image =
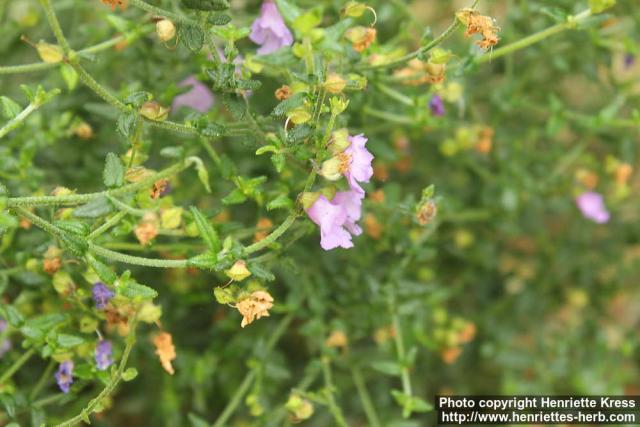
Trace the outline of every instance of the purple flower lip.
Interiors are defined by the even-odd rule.
[[[293,45],[293,37],[290,31],[286,26],[284,21],[275,3],[271,0],[265,0],[262,4],[260,16],[254,21],[251,27],[251,32],[249,37],[252,41],[261,46],[257,51],[257,55],[264,55],[272,53],[283,47]]]
[[[181,87],[190,87],[190,90],[182,94],[175,97],[172,104],[172,110],[176,111],[181,107],[188,107],[205,114],[214,104],[214,99],[213,95],[207,86],[195,78],[195,76],[189,76],[177,85]]]
[[[610,218],[610,214],[606,208],[603,196],[596,192],[588,191],[579,195],[576,199],[577,206],[584,217],[599,224],[607,223]]]
[[[629,68],[633,66],[635,62],[635,55],[629,53],[624,56],[624,64],[625,68]]]
[[[99,370],[106,370],[113,362],[112,357],[112,345],[110,341],[106,340],[100,340],[96,346],[95,357],[96,365]]]
[[[429,107],[433,116],[441,116],[445,114],[445,109],[442,98],[438,95],[436,94],[437,95],[433,95],[433,96],[429,102]]]
[[[95,303],[96,307],[101,310],[105,308],[111,298],[115,295],[114,292],[109,289],[104,283],[100,282],[96,282],[92,289],[92,296]]]
[[[73,374],[74,364],[72,360],[68,360],[60,363],[58,370],[54,375],[57,383],[62,392],[65,394],[69,392],[71,384],[73,383]]]

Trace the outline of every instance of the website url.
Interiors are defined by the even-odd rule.
[[[439,411],[439,424],[492,424],[531,423],[544,424],[561,423],[584,424],[636,424],[638,419],[638,413],[627,413],[593,412],[574,412],[570,413],[562,412],[550,412],[522,413],[518,412],[502,413],[487,413],[476,411],[467,411],[463,412],[449,411]]]

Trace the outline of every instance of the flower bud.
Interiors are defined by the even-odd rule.
[[[150,302],[145,302],[139,309],[137,318],[142,321],[149,324],[154,323],[159,320],[162,314],[162,307],[154,304]]]
[[[346,86],[346,82],[339,74],[335,73],[330,73],[326,78],[324,83],[324,87],[326,91],[332,94],[338,94],[342,92]]]
[[[92,127],[86,122],[82,121],[84,122],[79,123],[73,130],[73,132],[77,137],[81,139],[86,140],[93,138],[94,135]]]
[[[320,194],[316,192],[303,192],[300,196],[300,202],[305,210],[308,210],[316,201],[319,198]]]
[[[170,109],[163,107],[156,102],[150,101],[146,102],[141,106],[139,111],[141,115],[151,120],[158,121],[163,121],[167,119]]]
[[[363,15],[367,8],[365,4],[354,1],[349,1],[341,10],[341,17],[352,17],[356,18]]]
[[[314,407],[312,403],[308,400],[303,398],[297,394],[291,394],[285,406],[289,412],[290,418],[292,423],[298,423],[309,418],[313,415],[314,411]]]
[[[338,97],[332,97],[330,100],[330,105],[331,113],[334,117],[340,114],[345,111],[350,102],[349,99],[342,99]]]
[[[331,187],[324,187],[319,191],[321,195],[323,195],[326,199],[331,200],[335,197],[337,191],[335,187],[333,186],[329,186]]]
[[[289,113],[289,117],[290,121],[297,125],[305,123],[309,121],[312,116],[308,109],[303,106],[296,108]]]
[[[52,190],[51,195],[56,196],[62,196],[69,195],[73,194],[73,191],[67,188],[62,186],[57,186],[59,187],[55,187],[53,191]]]
[[[172,21],[167,19],[162,19],[156,23],[156,33],[159,39],[164,42],[168,41],[174,38],[176,34],[176,28]]]
[[[43,62],[48,63],[58,63],[62,61],[64,57],[62,49],[58,45],[51,44],[41,40],[36,44],[36,48],[39,55]]]
[[[70,275],[64,271],[57,271],[53,276],[53,286],[56,291],[57,292],[62,295],[67,295],[71,293],[74,289],[74,285]]]
[[[235,281],[241,281],[250,276],[251,272],[247,269],[245,261],[241,260],[237,260],[231,268],[225,271],[225,274],[230,278]]]
[[[348,138],[348,129],[343,128],[333,132],[332,136],[329,142],[328,148],[332,154],[336,155],[344,151],[351,143]]]
[[[336,181],[341,178],[342,174],[342,162],[338,155],[323,162],[320,170],[319,174],[325,178],[331,181]]]
[[[365,89],[367,86],[367,78],[364,76],[358,74],[352,73],[347,76],[351,85],[354,89],[361,90]]]

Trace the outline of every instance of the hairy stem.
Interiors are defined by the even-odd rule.
[[[244,396],[253,382],[257,373],[256,368],[255,368],[248,372],[240,385],[223,411],[214,423],[212,427],[223,427],[228,425],[228,420],[235,411],[241,402]],[[266,352],[270,353],[286,330],[294,315],[289,314],[281,320],[277,327],[272,333],[270,338],[266,345]]]
[[[27,351],[10,366],[0,377],[0,385],[4,385],[30,358],[34,355],[35,351],[33,348]]]
[[[112,394],[122,378],[122,375],[126,367],[131,351],[136,341],[135,338],[135,321],[131,329],[132,330],[131,335],[128,336],[126,346],[118,368],[111,378],[109,382],[101,392],[93,399],[86,406],[78,415],[57,425],[56,427],[68,427],[76,425],[88,419],[98,404],[100,404],[103,399]]]
[[[533,34],[494,50],[491,53],[476,57],[473,62],[477,64],[485,63],[497,58],[507,55],[527,47],[566,30],[575,28],[577,24],[591,16],[591,10],[587,9],[574,16],[569,16],[565,22],[557,24]]]
[[[7,199],[7,207],[12,208],[20,206],[50,206],[65,205],[69,206],[83,204],[97,198],[111,196],[117,196],[123,194],[135,192],[149,187],[158,180],[172,176],[189,167],[191,163],[185,162],[181,162],[173,165],[138,182],[126,185],[122,187],[104,191],[92,193],[54,196],[16,197]]]

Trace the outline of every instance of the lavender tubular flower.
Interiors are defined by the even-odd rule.
[[[112,343],[108,340],[101,340],[96,344],[95,357],[96,365],[99,370],[105,370],[113,363],[112,354]]]
[[[588,191],[579,195],[576,199],[576,203],[583,216],[599,224],[602,224],[608,222],[610,218],[610,213],[608,212],[604,203],[604,199],[602,195],[598,193],[590,191]]]
[[[105,308],[111,298],[115,295],[114,292],[109,289],[103,282],[98,282],[93,285],[92,291],[92,296],[95,303],[96,307],[101,310]]]
[[[445,110],[442,98],[439,95],[435,94],[437,95],[433,95],[433,96],[429,102],[429,107],[433,116],[441,116],[445,114]]]
[[[195,78],[195,76],[190,76],[177,85],[181,87],[190,87],[190,90],[182,94],[175,97],[172,104],[172,110],[175,111],[182,107],[186,107],[191,108],[202,113],[206,113],[214,104],[214,99],[213,95],[207,86]]]
[[[261,46],[256,52],[260,55],[264,55],[272,53],[283,47],[293,45],[293,37],[290,31],[287,27],[275,4],[272,0],[265,0],[262,5],[260,16],[254,21],[251,27],[250,39]]]
[[[73,374],[74,364],[72,360],[68,360],[60,363],[58,370],[54,375],[57,383],[62,392],[65,394],[69,392],[71,384],[73,383]]]

